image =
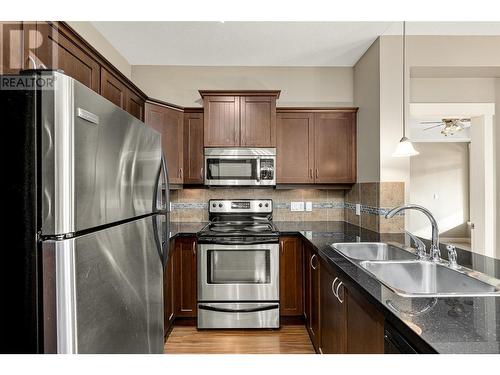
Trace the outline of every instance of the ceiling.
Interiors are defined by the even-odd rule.
[[[147,22],[120,21],[116,22],[91,22],[117,50],[133,65],[230,66],[353,66],[379,35],[400,35],[402,29],[401,22],[166,22]],[[412,22],[407,24],[407,33],[419,35],[500,35],[500,22],[477,22],[461,23],[457,22],[435,23]]]

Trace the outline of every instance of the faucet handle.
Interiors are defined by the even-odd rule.
[[[408,231],[405,230],[406,233],[414,243],[417,249],[417,254],[419,257],[420,258],[426,258],[426,247],[424,243],[417,237]]]
[[[459,268],[457,261],[457,254],[455,246],[449,244],[445,246],[448,252],[449,267],[455,269]]]

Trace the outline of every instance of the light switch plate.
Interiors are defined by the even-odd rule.
[[[291,202],[291,211],[304,211],[304,202]]]
[[[360,216],[361,214],[361,206],[360,204],[356,204],[356,207],[355,212],[357,216]]]
[[[312,211],[312,202],[305,202],[305,210],[308,211]]]

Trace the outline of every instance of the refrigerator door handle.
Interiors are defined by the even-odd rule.
[[[157,176],[153,200],[154,204],[153,211],[170,211],[170,198],[169,187],[168,174],[166,162],[162,152],[160,167]],[[161,186],[160,183],[160,178],[161,180]],[[160,198],[157,197],[160,196]]]

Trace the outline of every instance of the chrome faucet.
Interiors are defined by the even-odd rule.
[[[411,209],[419,211],[425,214],[431,223],[432,229],[432,240],[431,247],[429,251],[429,257],[432,261],[437,262],[441,261],[439,246],[439,235],[438,226],[437,222],[430,211],[427,209],[425,207],[413,204],[409,204],[405,205],[399,206],[390,210],[385,216],[387,219],[391,218],[400,212],[406,210]]]

